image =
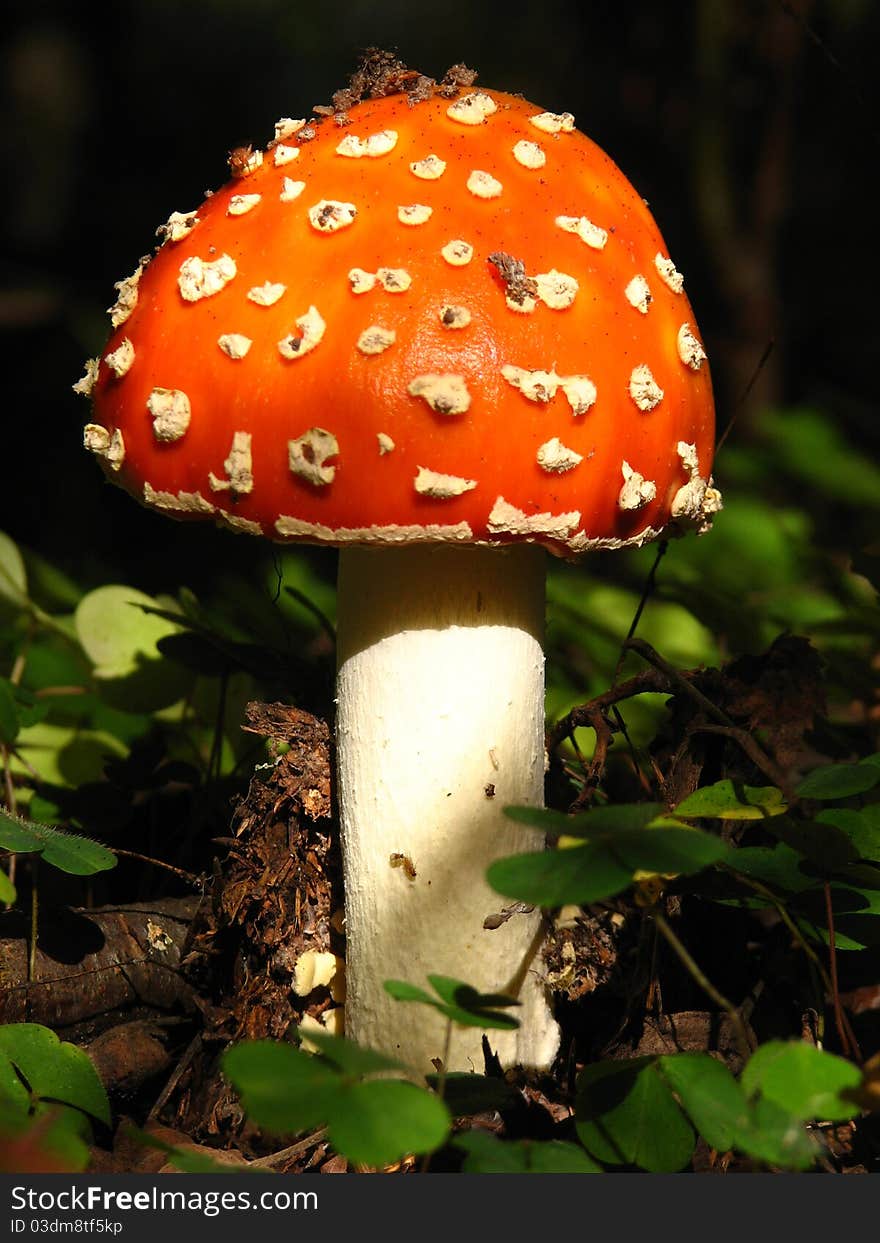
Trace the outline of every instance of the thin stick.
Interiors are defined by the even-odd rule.
[[[669,693],[669,680],[654,670],[646,670],[596,697],[585,704],[579,705],[572,709],[550,729],[547,740],[548,750],[553,750],[566,738],[570,737],[576,729],[583,726],[592,727],[592,720],[596,713],[600,713],[613,704],[644,693]]]
[[[781,900],[764,884],[738,871],[734,864],[729,865],[721,864],[722,868],[736,878],[737,881],[764,897],[772,904],[794,939],[820,973],[824,987],[831,992],[831,982],[820,959],[784,906]]]
[[[858,1060],[861,1060],[860,1051],[853,1049],[845,1026],[839,995],[834,918],[830,882],[826,881],[823,886],[828,930],[831,992],[836,1028],[844,1055],[853,1058],[858,1052]]]
[[[219,779],[222,759],[224,722],[228,682],[228,672],[225,668],[220,676],[220,682],[216,718],[207,768],[208,779]]]
[[[783,790],[790,805],[798,801],[785,775],[748,732],[740,728],[680,672],[670,665],[648,644],[641,640],[633,639],[628,641],[627,646],[635,651],[677,685],[700,705],[718,724],[696,724],[691,727],[692,732],[708,732],[722,734],[736,741],[762,771]]]
[[[38,886],[39,857],[35,855],[32,860],[31,867],[31,908],[30,939],[28,956],[27,975],[28,983],[32,983],[35,977],[36,967],[36,959],[38,936],[38,923],[39,909]]]
[[[668,540],[663,540],[658,543],[655,557],[645,582],[640,599],[625,639],[621,646],[612,681],[612,687],[617,684],[623,664],[625,660],[629,643],[633,639],[648,601],[653,592],[656,585],[656,577],[661,562],[668,549]]]
[[[14,817],[17,813],[17,801],[10,761],[10,749],[5,743],[0,746],[0,760],[2,760],[7,808]],[[14,685],[18,685],[23,675],[26,662],[25,650],[21,650],[17,655],[10,673],[9,681]],[[14,884],[16,872],[16,857],[14,853],[10,856],[8,875],[10,882]]]
[[[734,426],[739,415],[740,408],[744,405],[775,347],[775,340],[771,338],[766,345],[758,362],[749,380],[740,396],[736,402],[731,416],[726,425],[724,430],[717,443],[715,451],[716,458],[722,448]]]
[[[9,758],[9,749],[4,743],[0,748],[0,762],[2,760],[6,795],[6,802],[8,810],[14,817],[17,813],[17,803]],[[8,875],[10,882],[14,884],[16,871],[16,856],[14,853],[9,856]]]
[[[655,557],[644,584],[640,598],[625,638],[621,645],[611,684],[612,690],[617,686],[628,649],[628,645],[633,638],[640,622],[644,610],[655,589],[658,568],[668,548],[668,540],[658,542]],[[582,789],[577,800],[577,809],[587,803],[600,782],[605,766],[608,751],[614,742],[610,728],[601,738],[595,717],[593,724],[596,735],[596,748]],[[618,728],[623,735],[629,748],[634,767],[644,786],[649,787],[640,766],[636,749],[629,735],[622,714],[615,704],[611,710]]]
[[[327,1134],[327,1127],[322,1127],[310,1135],[294,1144],[277,1152],[249,1162],[250,1169],[270,1168],[290,1159],[300,1156],[325,1139]]]
[[[744,1054],[747,1058],[754,1051],[755,1043],[751,1038],[738,1010],[709,980],[673,931],[662,914],[655,907],[652,912],[657,928],[669,944],[689,973],[715,1004],[727,1014],[741,1043]]]
[[[798,23],[811,41],[841,78],[845,89],[851,96],[856,107],[855,111],[861,121],[873,114],[872,103],[860,81],[847,68],[826,42],[804,16],[794,5],[786,0],[780,0],[780,7],[783,12]],[[867,131],[874,143],[880,146],[880,137],[876,130],[868,128]]]
[[[110,846],[106,848],[116,855],[132,858],[170,872],[182,878],[195,885],[201,885],[203,878],[187,871],[158,859],[125,849]]]
[[[447,1021],[444,1045],[441,1063],[437,1078],[436,1093],[441,1102],[444,1096],[447,1074],[447,1069],[450,1052],[453,1026],[451,1020]],[[428,1173],[432,1154],[426,1151],[423,1157],[419,1173]]]
[[[678,686],[699,704],[715,720],[724,725],[735,728],[734,723],[727,715],[710,700],[681,672],[662,658],[652,646],[643,640],[633,638],[626,642],[627,649],[634,651],[666,676],[670,683]]]
[[[181,1077],[192,1061],[202,1044],[202,1038],[201,1033],[197,1033],[186,1048],[163,1089],[150,1111],[147,1118],[147,1123],[157,1118],[175,1089]]]
[[[784,792],[789,807],[798,801],[785,775],[775,764],[748,732],[735,726],[724,726],[704,724],[696,724],[691,727],[691,733],[712,733],[727,737],[738,743],[743,750],[758,768],[776,785]]]

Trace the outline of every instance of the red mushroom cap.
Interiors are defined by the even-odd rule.
[[[470,90],[451,99],[441,91],[416,101],[402,93],[355,104],[339,123],[281,121],[267,152],[234,152],[235,178],[192,213],[170,217],[158,253],[120,285],[109,345],[77,387],[92,394],[95,412],[84,437],[111,477],[148,505],[178,517],[204,516],[271,539],[332,543],[530,540],[568,556],[593,548],[643,542],[679,525],[704,529],[721,500],[710,481],[715,419],[708,365],[683,286],[649,210],[617,166],[563,115],[497,91]]]

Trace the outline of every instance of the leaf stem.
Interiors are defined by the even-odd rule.
[[[115,855],[132,858],[170,872],[195,885],[201,884],[202,878],[197,875],[158,859],[136,852],[111,846],[106,847]]]
[[[33,983],[36,973],[36,959],[38,936],[39,896],[38,895],[39,857],[35,855],[31,863],[31,893],[30,898],[31,908],[30,938],[28,955],[27,974],[28,983]]]
[[[652,913],[656,926],[673,950],[691,976],[716,1005],[728,1015],[741,1044],[744,1055],[747,1059],[756,1046],[747,1029],[737,1008],[711,982],[676,935],[659,910],[655,906]]]
[[[438,1071],[435,1091],[438,1098],[442,1101],[444,1097],[453,1028],[452,1019],[447,1021],[441,1065]],[[429,1170],[432,1152],[426,1152],[421,1163],[420,1173],[427,1173]]]
[[[829,881],[825,881],[823,886],[828,930],[828,944],[831,993],[836,1028],[844,1055],[861,1062],[860,1051],[851,1032],[847,1033],[847,1024],[845,1023],[839,996],[835,932],[831,886]]]

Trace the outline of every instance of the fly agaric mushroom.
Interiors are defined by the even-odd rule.
[[[503,819],[504,804],[543,804],[544,557],[637,545],[687,527],[705,530],[721,501],[711,482],[713,407],[708,367],[680,275],[643,200],[605,154],[575,128],[572,115],[547,113],[517,96],[398,76],[333,119],[280,121],[266,151],[237,162],[235,179],[192,212],[170,217],[157,253],[118,286],[111,341],[78,387],[94,400],[84,440],[111,478],[153,509],[180,519],[210,518],[236,532],[340,547],[337,741],[347,930],[347,1032],[426,1070],[444,1049],[444,1020],[427,1007],[401,1009],[382,989],[386,977],[422,984],[428,971],[464,978],[482,991],[513,993],[522,1003],[519,1032],[491,1035],[503,1063],[547,1067],[559,1042],[542,981],[540,913],[493,920],[499,901],[483,878],[492,859],[534,847],[531,833]],[[456,1028],[447,1065],[464,1068],[482,1065],[480,1031]]]

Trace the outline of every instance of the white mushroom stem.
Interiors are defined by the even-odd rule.
[[[484,879],[488,864],[499,857],[540,848],[540,836],[509,821],[501,810],[507,804],[542,806],[544,770],[544,551],[534,547],[497,548],[416,546],[399,549],[352,549],[341,552],[338,613],[337,745],[346,903],[347,969],[346,1033],[360,1043],[380,1049],[423,1071],[432,1071],[431,1058],[444,1058],[447,1021],[430,1007],[394,1001],[383,989],[384,979],[402,979],[428,989],[427,973],[454,976],[485,992],[511,993],[523,1003],[513,1012],[522,1024],[516,1032],[489,1031],[490,1042],[505,1065],[549,1066],[560,1039],[547,1002],[540,949],[543,934],[540,912],[514,915],[496,929],[486,930],[483,922],[506,904]],[[484,1069],[480,1029],[454,1027],[447,1064],[452,1070]]]

